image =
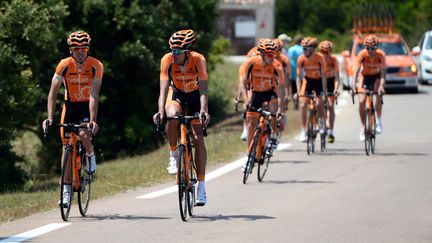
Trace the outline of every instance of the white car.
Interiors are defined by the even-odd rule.
[[[413,53],[417,54],[418,55],[416,59],[418,66],[419,70],[418,71],[419,82],[423,84],[428,84],[426,83],[432,84],[432,30],[424,33],[421,38],[417,46],[413,48]]]

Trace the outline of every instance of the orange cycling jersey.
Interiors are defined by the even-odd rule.
[[[281,63],[282,67],[282,72],[283,70],[284,77],[291,72],[290,68],[291,69],[290,65],[290,61],[288,57],[288,56],[283,53],[281,53],[276,57],[276,61],[277,60]]]
[[[385,55],[383,51],[379,49],[376,50],[373,56],[369,55],[368,51],[365,48],[358,53],[356,60],[356,68],[360,68],[363,64],[363,69],[362,74],[366,76],[376,75],[379,74],[382,68],[385,68]]]
[[[319,53],[314,53],[310,57],[306,57],[303,53],[298,59],[297,64],[297,76],[300,77],[303,68],[305,73],[304,76],[311,79],[319,79],[327,72],[324,57]],[[323,69],[323,73],[321,73],[321,68]]]
[[[339,72],[338,61],[336,57],[334,55],[330,54],[328,58],[329,59],[325,59],[326,69],[326,76],[327,78],[331,78],[335,77],[337,72]]]
[[[241,65],[240,76],[242,80],[247,79],[250,85],[250,90],[261,92],[273,90],[276,92],[278,88],[278,83],[284,84],[284,81],[282,73],[282,65],[275,59],[272,64],[264,64],[261,56],[254,56],[249,58],[245,62],[245,64]]]
[[[161,65],[160,80],[169,80],[174,88],[186,93],[190,93],[191,92],[199,89],[198,81],[208,81],[208,76],[206,66],[206,60],[203,55],[193,51],[189,52],[188,59],[184,65],[179,65],[174,63],[174,58],[172,53],[165,54],[161,61]]]
[[[65,95],[64,99],[73,102],[88,102],[90,94],[91,86],[94,78],[102,79],[103,73],[103,64],[98,60],[92,57],[87,57],[80,70],[72,57],[69,57],[61,60],[56,69],[56,74],[64,78],[63,82],[65,87]]]

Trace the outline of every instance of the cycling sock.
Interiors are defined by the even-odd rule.
[[[178,156],[178,154],[177,150],[173,150],[175,151],[170,151],[170,156]]]

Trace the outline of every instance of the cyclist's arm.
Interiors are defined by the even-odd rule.
[[[247,92],[249,88],[249,81],[247,77],[248,77],[248,70],[251,65],[250,63],[246,61],[246,62],[242,64],[239,71],[240,81],[241,84],[240,84],[239,88],[241,88],[241,93],[243,96],[244,104],[246,104],[249,102]]]
[[[90,122],[97,122],[98,105],[99,101],[99,96],[100,88],[103,80],[95,77],[92,83],[90,96],[89,99]]]
[[[327,92],[327,79],[326,64],[323,56],[321,59],[321,63],[320,67],[322,84],[323,88],[323,91],[326,96]]]
[[[52,78],[50,90],[48,96],[47,107],[48,115],[48,119],[53,120],[53,116],[55,111],[56,99],[58,92],[62,84],[63,78],[56,73],[55,72]]]
[[[160,93],[158,101],[158,112],[163,115],[165,110],[165,105],[168,93],[169,85],[169,80],[167,79],[160,79]]]
[[[200,113],[204,112],[207,113],[208,113],[208,81],[206,80],[200,80],[199,83],[199,88],[200,98],[201,108]]]
[[[381,71],[380,69],[381,74],[380,83],[381,89],[383,89],[385,84],[386,68],[385,58],[384,55],[380,55],[381,67]]]
[[[336,95],[339,91],[340,82],[339,75],[339,65],[337,59],[335,59],[334,65],[335,77],[335,81],[334,79],[335,84],[334,88],[335,90],[330,92],[334,92]]]
[[[364,57],[363,51],[360,51],[357,57],[356,58],[354,66],[355,67],[354,72],[354,76],[352,82],[352,89],[355,89],[359,74],[362,64]]]
[[[298,60],[297,64],[297,68],[296,72],[297,72],[296,78],[297,92],[298,93],[300,92],[301,88],[302,78],[303,80],[302,70],[303,62],[301,56]]]

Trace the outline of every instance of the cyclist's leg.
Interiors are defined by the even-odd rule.
[[[381,119],[382,111],[381,96],[380,98],[379,94],[375,94],[375,106],[377,114],[377,116],[379,120]],[[376,92],[378,91],[379,85],[380,84],[379,80],[379,76],[378,75],[374,83],[373,87],[373,91]]]
[[[179,115],[182,111],[182,102],[184,102],[184,94],[178,91],[174,91],[170,87],[165,107],[165,111],[167,116],[170,117],[177,115]],[[168,142],[170,147],[170,151],[172,152],[176,151],[177,141],[179,135],[178,134],[178,124],[177,120],[169,120],[167,123],[167,134]]]
[[[333,131],[335,116],[334,104],[335,98],[334,96],[329,96],[327,100],[328,113],[329,127],[331,134]],[[331,78],[327,78],[327,91],[329,92],[333,92],[335,88],[334,85],[335,87],[334,81],[335,83],[335,78],[333,77]]]
[[[358,95],[359,107],[359,112],[362,129],[364,129],[365,125],[366,114],[365,113],[366,95],[363,93],[362,92],[366,92],[366,90],[368,87],[370,80],[369,82],[368,76],[364,77],[359,81],[358,88],[357,87],[358,92],[361,92]]]
[[[259,114],[251,109],[249,109],[246,114],[246,120],[248,131],[247,146],[247,150],[252,142],[254,133],[258,120]],[[257,109],[262,107],[262,105],[265,101],[263,92],[258,92],[252,91],[251,97],[250,100],[250,104],[251,108]]]

